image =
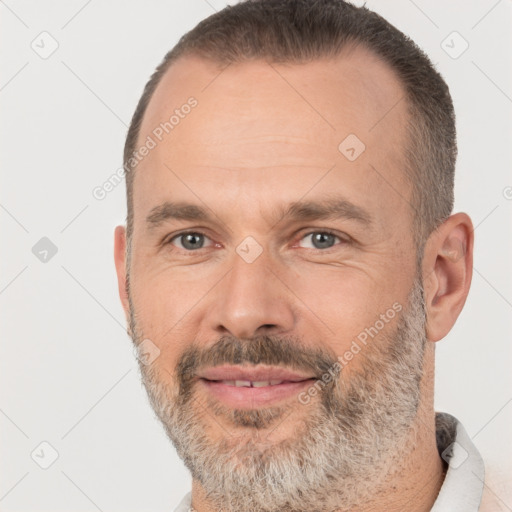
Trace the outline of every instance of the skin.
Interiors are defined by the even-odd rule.
[[[144,118],[139,139],[140,143],[192,95],[199,103],[137,166],[134,187],[134,224],[130,278],[131,299],[137,314],[138,328],[162,351],[153,364],[170,387],[179,356],[193,340],[210,346],[224,333],[246,339],[263,333],[300,336],[311,348],[320,347],[342,356],[354,338],[396,302],[404,305],[416,274],[416,251],[412,236],[411,188],[404,174],[403,150],[406,139],[407,114],[403,88],[391,70],[368,51],[360,49],[333,59],[298,65],[269,64],[259,60],[230,66],[224,69],[196,57],[184,57],[171,66],[156,90]],[[403,510],[404,503],[411,512],[429,511],[443,482],[443,465],[436,448],[433,400],[435,343],[450,331],[466,300],[472,273],[473,226],[467,214],[454,214],[427,239],[421,269],[426,301],[428,342],[425,354],[422,397],[415,424],[416,441],[389,483],[387,491],[357,510]],[[321,201],[336,193],[367,211],[372,222],[367,226],[350,219],[336,219],[292,222],[282,218],[278,209],[300,199]],[[215,221],[199,222],[172,220],[150,231],[145,221],[152,208],[167,200],[185,201],[211,209]],[[129,322],[130,310],[126,288],[126,227],[115,227],[115,260],[120,297]],[[268,443],[290,438],[308,408],[296,403],[292,413],[264,439]],[[204,249],[187,252],[176,238],[173,245],[161,243],[182,231],[199,231],[207,236]],[[367,148],[353,163],[337,149],[348,134],[356,134]],[[252,236],[262,248],[262,254],[249,265],[235,250],[247,236]],[[211,439],[222,439],[227,432],[249,436],[253,434],[220,419],[209,426]],[[192,481],[192,504],[200,512],[214,511],[198,481]],[[340,237],[330,249],[315,248],[308,234],[328,230]],[[356,356],[346,368],[348,375],[359,367]],[[390,321],[384,329],[394,329],[395,321]]]

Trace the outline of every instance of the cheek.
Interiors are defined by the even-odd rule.
[[[303,317],[301,321],[302,329],[308,331],[308,335],[316,339],[330,340],[330,348],[339,354],[344,352],[359,335],[376,324],[381,315],[386,315],[384,327],[378,331],[389,332],[390,326],[394,325],[395,311],[392,306],[397,303],[401,304],[400,298],[403,294],[393,287],[387,280],[374,275],[348,268],[339,268],[304,274],[295,280],[293,289],[302,302],[301,309]],[[392,315],[385,314],[391,310]],[[380,321],[378,327],[382,326]]]
[[[165,364],[166,367],[173,368],[179,356],[183,351],[194,339],[194,334],[188,321],[207,289],[195,278],[178,279],[173,270],[169,270],[157,273],[147,272],[137,275],[134,271],[134,277],[131,284],[131,291],[132,301],[136,318],[136,323],[139,334],[145,338],[149,339],[158,347],[161,352],[158,365]]]

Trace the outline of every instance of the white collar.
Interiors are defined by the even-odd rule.
[[[449,464],[443,484],[431,512],[478,512],[483,492],[485,472],[483,459],[460,422],[453,416],[447,413],[436,413],[436,432],[438,449],[441,456]]]
[[[438,451],[442,458],[448,463],[448,467],[443,484],[431,512],[478,512],[482,496],[485,472],[482,458],[461,423],[453,416],[447,413],[437,412],[436,417],[436,435]],[[174,512],[191,512],[191,495],[189,491],[184,497]]]

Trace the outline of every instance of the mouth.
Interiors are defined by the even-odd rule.
[[[218,382],[227,386],[244,387],[261,387],[274,386],[290,382],[302,382],[300,381],[288,381],[280,380],[260,381],[238,380],[222,380],[218,381],[214,380],[209,380],[209,382]]]
[[[202,370],[198,375],[200,384],[205,391],[228,407],[243,409],[251,409],[273,405],[286,400],[295,399],[302,390],[314,384],[316,377],[312,375],[300,374],[284,368],[259,366],[250,368],[237,366],[222,366]]]

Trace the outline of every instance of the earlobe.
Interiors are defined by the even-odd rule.
[[[114,239],[114,257],[118,283],[118,290],[122,305],[127,319],[129,318],[129,303],[126,288],[126,231],[125,227],[120,225],[115,228]]]
[[[423,275],[425,295],[425,303],[427,315],[427,338],[431,341],[437,341],[446,336],[453,326],[463,307],[467,297],[471,283],[473,259],[473,227],[469,216],[463,213],[458,213],[448,218],[431,236],[426,244],[423,265]]]

